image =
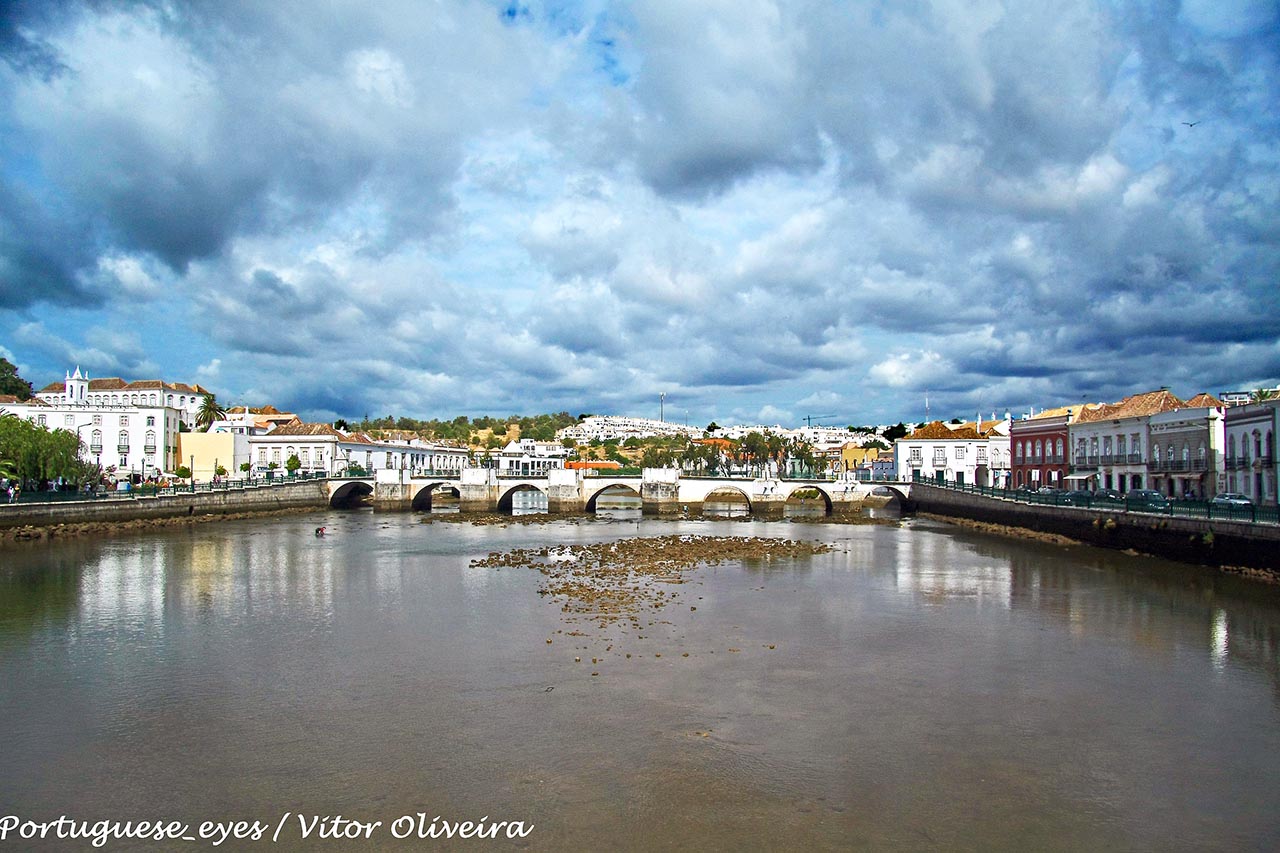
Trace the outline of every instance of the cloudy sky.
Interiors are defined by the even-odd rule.
[[[922,419],[926,391],[935,417],[1108,399],[1164,385],[1183,395],[1273,384],[1280,378],[1280,13],[1272,0],[880,0],[666,0],[505,3],[482,0],[7,3],[0,15],[0,351],[39,387],[78,364],[92,375],[202,382],[226,402],[269,403],[316,418],[389,414],[425,417],[565,411],[657,416],[662,392],[668,420],[797,424],[805,415],[840,424]]]

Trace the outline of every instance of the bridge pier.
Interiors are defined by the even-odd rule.
[[[462,469],[458,487],[459,495],[459,511],[463,513],[483,513],[496,511],[499,498],[498,486],[496,473],[493,469],[473,468]]]
[[[640,493],[642,501],[642,514],[647,515],[668,515],[680,512],[681,506],[679,499],[679,472],[675,469],[643,469]]]
[[[546,494],[548,503],[548,512],[554,514],[582,514],[586,508],[586,499],[584,495],[583,479],[575,469],[553,469],[547,472],[548,486]]]

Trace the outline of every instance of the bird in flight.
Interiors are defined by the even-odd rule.
[[[1203,120],[1198,120],[1194,122],[1188,122],[1184,121],[1183,124],[1190,128],[1195,126]]]

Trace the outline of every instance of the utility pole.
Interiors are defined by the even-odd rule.
[[[660,421],[665,422],[664,410],[665,396],[666,396],[665,392],[660,392]]]

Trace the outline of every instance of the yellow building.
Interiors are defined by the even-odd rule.
[[[847,443],[841,447],[840,458],[842,470],[847,472],[855,470],[864,465],[869,465],[880,457],[881,449],[873,447],[863,447],[853,443]]]
[[[236,478],[244,476],[240,470],[240,464],[250,461],[248,436],[226,432],[205,433],[201,432],[178,433],[178,465],[192,467],[196,481],[208,481],[212,479],[217,465],[225,468],[229,477]]]

